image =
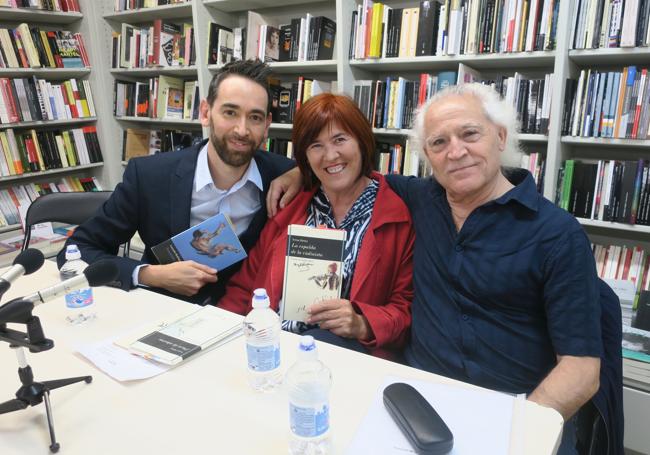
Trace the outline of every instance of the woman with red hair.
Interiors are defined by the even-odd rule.
[[[232,277],[218,306],[244,315],[251,310],[251,296],[254,289],[262,287],[266,289],[273,309],[278,309],[282,294],[288,225],[297,224],[342,229],[347,232],[341,271],[341,298],[311,304],[307,324],[295,321],[283,321],[283,328],[296,333],[309,334],[320,340],[359,351],[388,357],[405,342],[411,320],[410,305],[413,295],[411,278],[414,235],[410,215],[404,203],[385,182],[383,176],[373,171],[375,144],[371,127],[363,114],[352,100],[345,96],[326,93],[309,99],[295,115],[292,136],[295,158],[303,176],[304,190],[285,208],[267,223],[258,242],[238,273]]]

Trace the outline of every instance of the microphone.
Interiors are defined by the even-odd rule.
[[[32,294],[25,296],[21,300],[32,302],[36,306],[72,291],[84,287],[93,287],[105,285],[117,279],[119,271],[115,263],[109,260],[101,260],[90,265],[84,270],[82,275],[78,275]]]
[[[14,260],[12,265],[0,278],[0,297],[10,288],[11,284],[23,275],[28,275],[36,271],[41,268],[44,262],[44,256],[40,250],[30,248],[21,252]]]

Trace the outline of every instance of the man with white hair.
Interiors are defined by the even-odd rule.
[[[521,169],[505,169],[502,156],[517,151],[516,112],[491,88],[477,83],[447,87],[427,102],[417,115],[414,135],[431,165],[434,178],[425,179],[390,175],[387,179],[394,190],[404,199],[411,213],[416,234],[413,275],[415,295],[412,305],[411,340],[405,352],[406,361],[412,366],[492,389],[515,393],[526,393],[529,400],[556,409],[567,421],[559,453],[575,453],[575,427],[570,419],[598,390],[602,346],[598,279],[589,241],[576,219],[540,195],[530,173]],[[268,196],[273,203],[289,185],[285,179]],[[280,204],[290,197],[291,189]]]
[[[410,208],[416,232],[416,246],[414,250],[414,277],[415,299],[412,305],[412,337],[404,355],[409,365],[493,389],[527,394],[530,400],[555,409],[567,420],[598,390],[600,359],[602,349],[598,279],[588,238],[576,219],[540,195],[531,174],[521,169],[504,170],[501,156],[516,151],[515,112],[492,88],[477,83],[450,87],[434,96],[418,113],[414,133],[431,165],[434,179],[396,178],[388,181]],[[566,427],[562,450],[575,446],[573,429]]]

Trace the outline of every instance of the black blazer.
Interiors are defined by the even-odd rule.
[[[66,244],[75,244],[79,246],[84,261],[92,263],[100,259],[109,259],[115,262],[119,269],[119,276],[115,285],[125,290],[133,288],[132,275],[135,268],[143,263],[152,264],[158,263],[150,248],[189,228],[192,191],[198,153],[208,140],[199,144],[179,151],[131,159],[124,173],[122,182],[117,185],[112,195],[91,219],[79,226]],[[271,181],[294,166],[294,162],[282,156],[258,150],[254,157],[262,178],[264,192],[261,198],[261,208],[254,216],[247,230],[239,237],[247,252],[254,246],[267,219],[265,197]],[[198,294],[189,298],[177,295],[172,296],[197,303],[206,303],[207,297],[213,302],[218,301],[229,278],[240,266],[236,265],[218,273],[220,278],[217,283],[204,286]],[[127,242],[137,231],[146,247],[141,261],[116,256],[120,245]],[[65,247],[56,257],[60,268],[65,261]],[[154,290],[170,295],[166,290]]]

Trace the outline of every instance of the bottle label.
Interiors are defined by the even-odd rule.
[[[274,370],[280,366],[280,353],[279,344],[262,346],[256,346],[247,343],[248,368],[256,372],[264,372]]]
[[[65,296],[66,306],[70,308],[79,308],[84,307],[90,305],[93,301],[92,288],[87,288],[69,292]]]
[[[296,436],[309,438],[320,436],[329,430],[329,407],[326,403],[319,407],[299,407],[290,402],[290,422],[291,430]]]

